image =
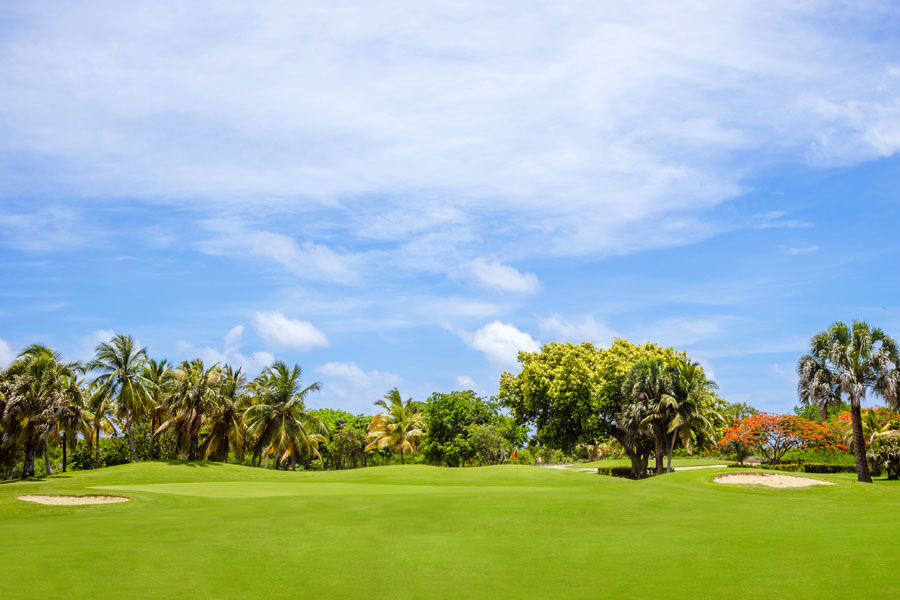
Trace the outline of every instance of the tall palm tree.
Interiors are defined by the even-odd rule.
[[[375,405],[381,407],[385,411],[373,416],[367,431],[366,440],[373,440],[366,446],[366,450],[381,449],[399,450],[400,454],[401,464],[405,464],[404,453],[415,454],[418,445],[424,436],[425,421],[423,413],[417,411],[412,399],[403,400],[396,387],[387,393],[383,399],[376,401]]]
[[[146,348],[139,348],[131,336],[117,334],[108,342],[99,343],[95,351],[95,358],[88,364],[89,370],[101,373],[97,379],[107,391],[115,404],[115,413],[118,418],[123,420],[128,438],[130,451],[134,462],[140,462],[135,449],[133,431],[133,425],[142,417],[145,410],[147,393],[141,376],[147,357]]]
[[[83,436],[89,447],[91,438],[91,414],[87,405],[83,383],[79,375],[84,373],[84,368],[80,365],[75,365],[65,377],[64,401],[65,405],[57,423],[62,450],[62,471],[67,472],[67,450],[70,445],[74,448],[79,433]]]
[[[658,475],[664,472],[665,441],[668,424],[674,415],[674,401],[670,393],[671,383],[670,374],[665,360],[659,357],[640,360],[635,363],[623,384],[622,392],[625,397],[644,406],[646,413],[641,425],[651,429],[655,444],[655,471]]]
[[[252,405],[247,408],[243,417],[254,458],[258,464],[260,456],[274,454],[276,468],[281,464],[294,469],[298,458],[320,457],[318,450],[319,444],[329,441],[327,427],[319,418],[306,411],[305,399],[310,393],[321,389],[321,383],[315,382],[301,389],[301,369],[296,364],[292,369],[280,360],[265,370],[253,383],[254,396]]]
[[[156,445],[157,437],[154,433],[164,420],[167,409],[166,403],[171,394],[171,390],[174,380],[168,361],[164,359],[160,361],[151,358],[144,366],[141,377],[143,381],[146,395],[146,415],[149,419],[151,435],[150,444],[150,459],[154,461],[156,457]]]
[[[707,378],[701,366],[695,362],[679,359],[670,368],[671,395],[669,405],[673,413],[666,431],[670,435],[666,471],[670,473],[676,439],[680,439],[682,444],[689,453],[693,452],[695,439],[704,438],[714,442],[716,434],[715,428],[717,424],[724,423],[726,418],[714,409],[716,383]]]
[[[872,483],[868,467],[861,409],[861,403],[869,390],[896,408],[900,402],[900,360],[897,343],[879,328],[872,328],[867,322],[855,321],[849,327],[841,322],[836,322],[827,330],[821,332],[812,338],[810,353],[801,357],[798,363],[799,382],[798,387],[801,400],[806,393],[808,402],[822,404],[833,402],[836,394],[845,395],[850,400],[853,443],[858,481]]]
[[[167,409],[168,417],[153,434],[158,435],[172,427],[175,431],[179,449],[187,448],[188,461],[199,460],[199,439],[204,415],[215,406],[221,370],[217,363],[207,368],[199,358],[192,361],[184,361],[172,372],[173,383]]]
[[[22,478],[35,477],[34,460],[37,452],[43,452],[47,474],[52,474],[48,452],[49,439],[66,407],[67,377],[73,373],[74,365],[62,362],[58,353],[44,346],[32,345],[25,349],[4,373],[5,405],[2,417],[3,432],[2,447],[6,449],[21,441],[24,447],[24,456]]]
[[[92,434],[87,448],[94,453],[94,468],[100,468],[100,439],[101,433],[108,435],[116,435],[117,428],[113,418],[114,405],[112,396],[109,389],[97,380],[88,386],[86,403],[87,411],[86,417],[89,421]]]
[[[239,367],[236,371],[230,366],[226,365],[219,383],[219,388],[215,398],[215,402],[207,417],[207,435],[200,449],[200,453],[203,459],[211,458],[218,461],[228,462],[229,449],[233,450],[237,461],[241,462],[243,458],[245,428],[243,421],[243,415],[250,403],[250,398],[247,392],[247,380]]]

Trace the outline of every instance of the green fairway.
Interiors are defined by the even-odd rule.
[[[872,486],[854,483],[852,475],[814,476],[837,484],[790,490],[714,484],[715,469],[683,472],[637,481],[559,470],[511,466],[459,469],[406,466],[331,472],[278,472],[227,465],[146,463],[69,474],[38,482],[0,484],[0,575],[4,583],[2,598],[480,598],[707,598],[726,594],[730,598],[894,598],[900,591],[894,572],[900,544],[895,532],[900,521],[900,483],[878,481]],[[71,507],[33,505],[15,498],[27,494],[119,494],[133,499],[123,504]]]
[[[727,459],[689,458],[676,458],[672,460],[672,467],[676,469],[680,467],[688,467],[725,465],[735,462]],[[568,467],[573,469],[584,468],[593,468],[603,466],[631,466],[630,460],[626,458],[607,458],[594,461],[575,464]],[[650,469],[652,470],[654,464],[651,460]]]

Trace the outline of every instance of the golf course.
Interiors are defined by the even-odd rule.
[[[155,462],[125,465],[0,485],[0,570],[6,599],[47,597],[336,598],[638,598],[642,597],[707,598],[723,595],[732,598],[893,598],[900,592],[895,570],[900,542],[892,533],[899,521],[900,483],[879,479],[872,485],[856,483],[854,474],[806,475],[835,485],[789,489],[717,484],[714,476],[736,469],[703,468],[634,481],[580,472],[511,465],[461,469],[408,465],[329,472],[274,471],[213,463]],[[17,499],[26,494],[113,495],[130,498],[130,502],[84,506],[45,506]]]

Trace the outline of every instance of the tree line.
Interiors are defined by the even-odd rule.
[[[98,345],[93,359],[84,363],[64,361],[56,351],[41,345],[28,346],[0,375],[0,475],[7,477],[20,467],[21,478],[35,477],[35,459],[43,458],[45,474],[52,474],[51,450],[60,450],[62,471],[66,471],[74,448],[81,468],[101,466],[101,447],[113,440],[126,439],[128,459],[134,462],[168,458],[234,462],[267,468],[290,469],[316,462],[323,468],[350,468],[391,461],[396,455],[402,464],[422,447],[426,462],[449,465],[493,464],[506,460],[526,438],[525,428],[504,415],[498,403],[480,398],[472,392],[435,393],[425,403],[402,398],[396,388],[375,403],[382,411],[373,416],[357,415],[334,409],[309,410],[308,396],[322,388],[318,382],[303,386],[301,368],[277,361],[252,380],[240,369],[227,365],[206,365],[199,358],[171,366],[166,360],[154,360],[131,336],[119,335]]]

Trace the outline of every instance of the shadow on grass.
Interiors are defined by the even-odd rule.
[[[170,460],[161,460],[157,461],[151,461],[169,465],[178,466],[187,466],[194,467],[209,468],[213,464],[226,464],[224,463],[215,463],[208,461],[192,461]]]

